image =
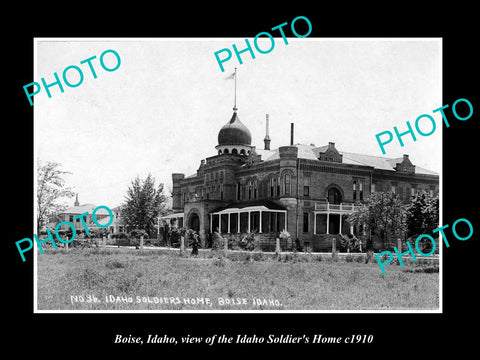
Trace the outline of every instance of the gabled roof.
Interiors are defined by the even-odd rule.
[[[82,204],[82,205],[70,207],[63,211],[58,214],[82,214],[86,212],[88,212],[90,215],[97,206],[93,204]],[[96,215],[109,215],[109,214],[106,209],[102,208],[100,208],[100,209],[96,211]]]
[[[347,164],[369,166],[375,169],[391,171],[395,171],[396,164],[402,162],[403,158],[388,158],[377,156],[337,151],[343,156],[343,162],[341,163]],[[313,145],[296,144],[292,146],[298,147],[298,157],[303,159],[318,160],[319,154],[324,152],[328,149],[328,145],[317,147]],[[262,161],[270,161],[279,159],[279,148],[272,150],[256,150],[257,153],[262,156]],[[438,173],[416,166],[415,167],[415,174],[438,175]]]

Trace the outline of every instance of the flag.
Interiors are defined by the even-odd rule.
[[[225,80],[234,79],[235,77],[235,72],[233,73],[227,77],[226,76]]]

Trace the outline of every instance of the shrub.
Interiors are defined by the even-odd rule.
[[[419,267],[412,269],[406,269],[402,270],[405,272],[414,273],[438,273],[439,271],[439,267],[437,266],[427,266],[425,267]]]
[[[180,247],[181,236],[184,236],[186,232],[186,228],[181,228],[173,227],[168,230],[168,237],[170,244],[170,246],[178,248],[179,247]]]
[[[250,232],[252,233],[248,233],[244,236],[243,236],[238,245],[244,250],[249,251],[253,251],[255,248],[255,232]]]
[[[141,229],[134,229],[129,232],[130,237],[131,237],[135,238],[140,239],[141,235],[142,236],[145,238],[149,237],[148,236],[147,232],[145,230]]]
[[[223,249],[224,245],[224,240],[222,236],[219,233],[215,232],[214,233],[212,237],[212,250],[218,250]]]
[[[346,235],[340,234],[340,236],[338,239],[338,249],[342,252],[361,252],[360,249],[365,249],[366,242],[364,238],[358,238],[354,235],[350,235],[352,234]]]
[[[124,232],[116,232],[118,233],[114,233],[112,236],[113,239],[126,239],[128,237],[126,233]]]

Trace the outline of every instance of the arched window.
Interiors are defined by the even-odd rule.
[[[340,204],[342,201],[342,196],[340,190],[334,187],[331,187],[328,191],[327,198],[328,196],[328,202],[331,204]]]
[[[252,181],[249,180],[248,183],[248,199],[251,199],[252,197]]]
[[[229,150],[227,149],[225,149],[224,152],[224,154],[229,154]]]
[[[257,199],[258,195],[258,186],[256,178],[253,182],[253,198],[256,199]]]
[[[281,180],[280,176],[278,176],[277,181],[276,192],[277,196],[280,196],[281,186]]]
[[[356,181],[353,181],[353,199],[355,202],[356,198]]]
[[[222,153],[222,151],[220,149],[218,152],[218,155],[221,155]]]
[[[359,198],[362,202],[363,198],[363,182],[360,182],[359,185]]]
[[[245,155],[245,151],[243,148],[240,152],[240,155]]]
[[[233,148],[231,153],[235,155],[239,154],[238,153],[237,149],[235,148]]]
[[[287,174],[284,175],[284,194],[288,195],[290,194],[291,186],[291,175],[287,173]]]

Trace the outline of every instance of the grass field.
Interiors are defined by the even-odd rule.
[[[225,256],[207,251],[195,257],[174,252],[151,250],[110,249],[104,250],[90,249],[65,251],[57,249],[38,255],[38,277],[37,310],[394,310],[398,309],[423,310],[436,310],[439,306],[439,275],[435,268],[420,266],[416,263],[403,268],[397,265],[388,265],[386,274],[382,275],[378,264],[343,260],[337,261],[330,256],[283,255],[279,260],[262,254],[233,254]]]

